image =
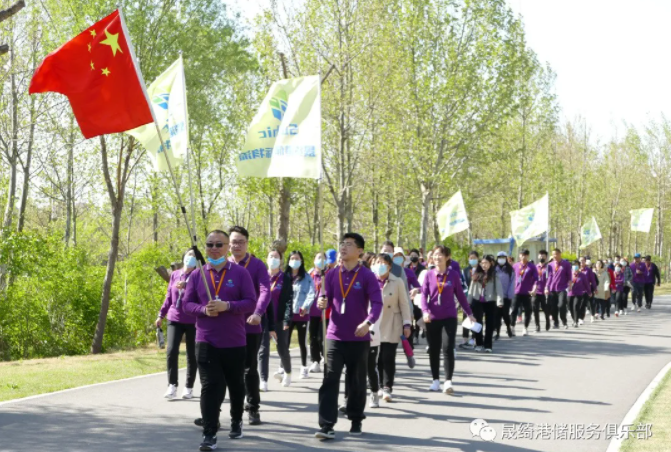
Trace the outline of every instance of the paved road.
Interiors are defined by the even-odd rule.
[[[270,393],[263,394],[262,426],[245,428],[245,438],[235,441],[227,439],[226,431],[219,435],[219,447],[224,450],[285,451],[334,450],[357,451],[367,450],[384,451],[421,450],[504,452],[549,451],[606,451],[606,440],[502,440],[503,424],[600,424],[618,424],[643,390],[670,358],[671,297],[659,297],[653,310],[587,325],[577,330],[544,332],[538,335],[499,340],[492,355],[459,352],[454,380],[456,395],[452,397],[426,391],[431,380],[425,351],[418,352],[418,366],[412,371],[400,364],[394,402],[376,410],[367,409],[368,418],[364,423],[364,435],[358,438],[348,437],[349,423],[343,419],[336,425],[337,439],[331,442],[321,442],[311,437],[317,426],[316,403],[320,377],[296,381],[291,388],[282,388],[273,380]],[[169,402],[161,398],[165,388],[165,375],[112,383],[0,406],[0,451],[38,450],[53,451],[194,451],[200,440],[200,432],[191,422],[199,413],[199,399]],[[483,417],[499,434],[493,443],[470,435],[470,421]],[[225,404],[222,424],[229,422]],[[279,361],[273,357],[272,369]],[[399,354],[399,364],[405,361]]]

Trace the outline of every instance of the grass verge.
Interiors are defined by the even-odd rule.
[[[671,450],[671,370],[665,376],[644,405],[635,422],[633,429],[640,424],[652,424],[652,437],[645,439],[641,439],[629,438],[624,441],[620,450],[622,452],[666,452]]]

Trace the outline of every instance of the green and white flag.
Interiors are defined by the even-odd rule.
[[[647,209],[639,209],[630,211],[631,217],[631,231],[635,231],[648,233],[650,229],[654,212],[654,208]]]
[[[321,175],[321,118],[320,81],[318,76],[306,76],[274,82],[249,127],[244,145],[238,156],[236,163],[240,175],[250,177],[287,177],[320,179]]]
[[[598,226],[595,217],[592,217],[591,221],[582,226],[581,231],[581,242],[580,249],[584,249],[591,244],[601,239],[602,237]]]
[[[161,129],[161,133],[167,150],[166,154],[170,160],[171,165],[175,167],[180,165],[186,157],[189,139],[188,128],[188,117],[186,101],[186,89],[182,57],[181,56],[147,88],[148,96],[151,101],[155,117]],[[126,132],[138,139],[147,151],[157,171],[166,171],[168,167],[163,154],[163,149],[155,125],[151,123]]]
[[[453,234],[469,229],[469,223],[461,191],[459,191],[449,199],[441,208],[437,214],[437,221],[442,240]]]
[[[543,198],[531,204],[526,206],[519,210],[510,212],[511,218],[511,228],[512,234],[518,246],[530,239],[545,232],[549,232],[549,212],[548,193]]]

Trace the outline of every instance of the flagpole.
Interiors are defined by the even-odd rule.
[[[153,105],[149,98],[144,80],[138,64],[134,49],[130,40],[130,35],[126,26],[122,9],[119,4],[118,8],[120,20],[123,32],[127,38],[127,43],[131,56],[132,61],[140,82],[147,103],[150,109],[154,123],[161,145],[162,153],[164,156],[177,197],[184,220],[187,227],[191,243],[193,248],[197,248],[196,237],[192,231],[179,189],[170,160],[167,154],[167,148],[165,144],[154,112]],[[197,266],[205,287],[208,297],[208,301],[212,301],[212,297],[202,264],[199,259],[196,259]]]
[[[548,197],[548,207],[547,218],[546,239],[546,252],[550,253],[551,256],[550,248],[550,244],[549,246],[550,240],[549,236],[550,230],[550,209],[549,192],[546,192],[546,196]]]
[[[186,158],[188,177],[190,197],[190,204],[192,220],[192,230],[194,242],[197,242],[197,232],[195,212],[195,203],[192,184],[192,176],[190,164],[190,151],[189,146],[187,146],[186,153]],[[187,133],[187,137],[189,136],[188,123],[188,115],[186,91],[186,81],[185,77],[183,59],[182,61],[182,79],[184,83],[183,98],[183,102],[185,110],[185,126]],[[178,52],[182,60],[182,49]]]
[[[323,162],[323,158],[320,164],[319,171],[318,188],[317,186],[318,193],[317,206],[319,218],[319,235],[321,252],[326,264],[326,258],[324,246],[323,215],[322,202],[323,204],[322,196]],[[324,364],[324,372],[326,375],[327,369],[327,342],[326,337],[327,333],[326,320],[326,308],[322,312],[322,333]],[[321,86],[322,82],[321,73],[321,58],[319,62],[318,81],[318,96],[320,104],[320,148],[321,146],[321,127],[322,123],[321,118]],[[324,285],[326,274],[326,265],[325,265],[322,277],[322,288]],[[320,156],[322,151],[324,150],[320,150]]]

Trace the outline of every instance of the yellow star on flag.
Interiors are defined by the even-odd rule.
[[[123,53],[119,44],[118,43],[118,38],[119,34],[111,34],[106,30],[105,29],[105,34],[107,38],[99,43],[104,44],[110,46],[114,56],[116,56],[116,54],[117,50],[122,53]]]
[[[92,70],[96,69],[94,68],[94,64],[91,60],[90,64],[91,70]]]
[[[103,68],[102,71],[102,75],[108,76],[110,73],[111,72],[107,69],[109,68]]]
[[[96,34],[95,30],[90,30],[90,33],[93,38],[94,36],[95,38]]]

